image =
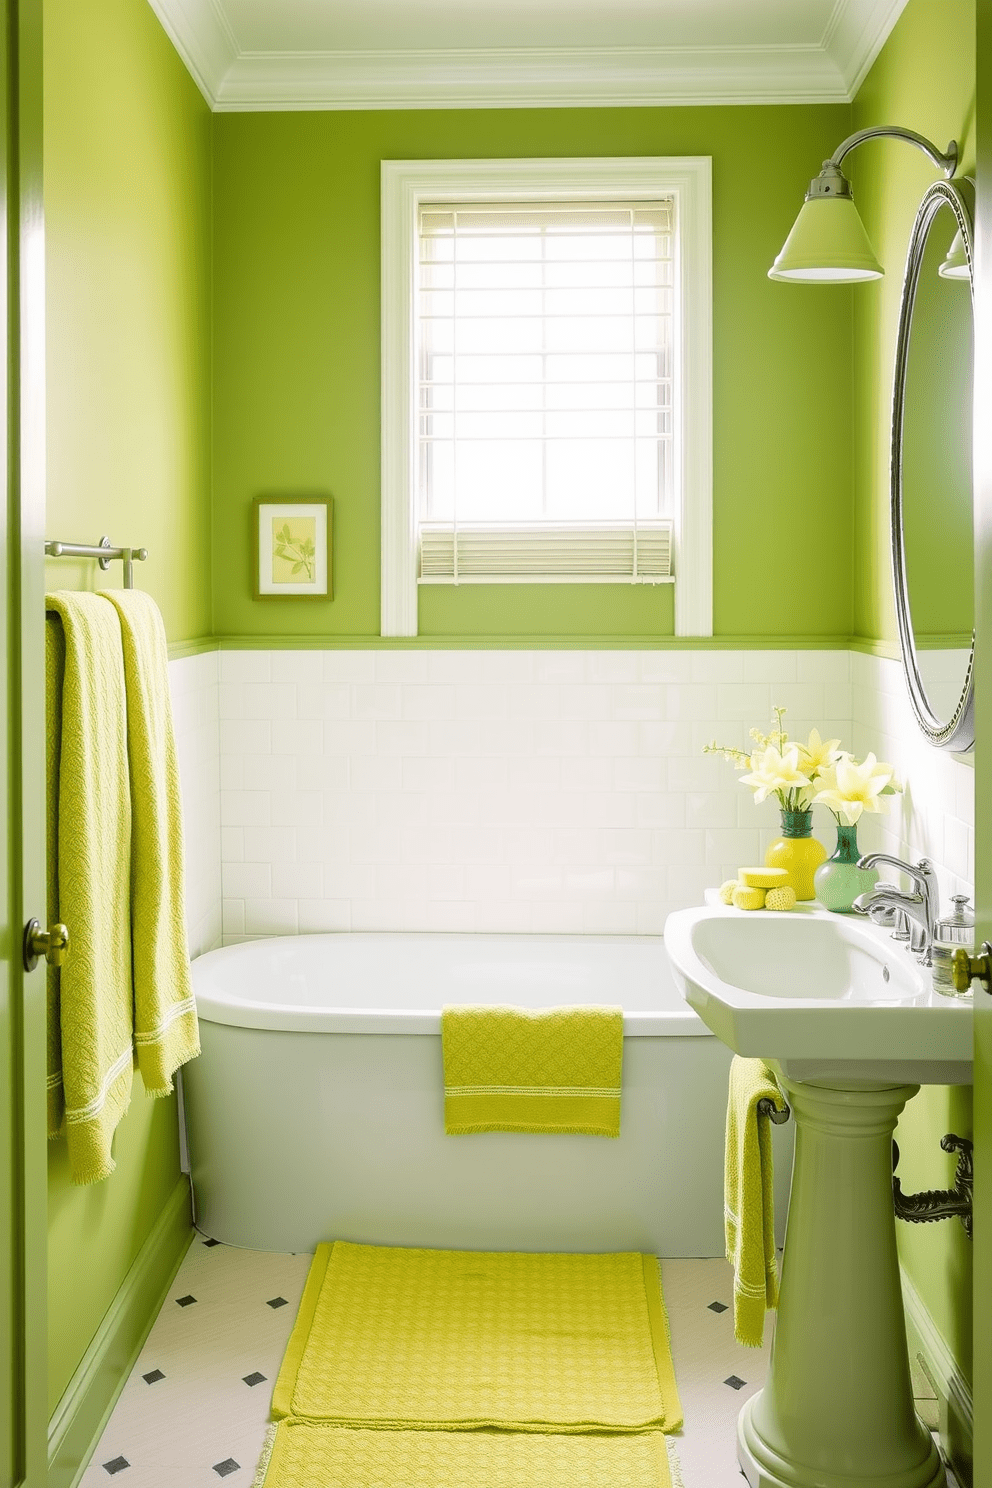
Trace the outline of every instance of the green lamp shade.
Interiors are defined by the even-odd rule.
[[[959,230],[952,242],[946,258],[938,269],[938,274],[941,278],[956,280],[970,280],[971,274],[961,233]]]
[[[809,198],[804,204],[782,250],[769,271],[769,278],[796,282],[839,283],[881,278],[884,272],[876,258],[854,203],[850,197],[824,197]]]

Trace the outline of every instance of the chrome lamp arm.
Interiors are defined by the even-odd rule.
[[[833,152],[829,163],[839,167],[845,156],[862,143],[873,138],[897,138],[909,142],[925,153],[935,166],[944,172],[946,178],[950,179],[954,175],[959,159],[959,149],[956,141],[951,140],[943,153],[928,137],[900,126],[879,125],[862,129],[847,137]]]
[[[945,152],[941,152],[933,142],[917,132],[897,126],[878,125],[860,130],[847,137],[835,150],[830,158],[824,161],[819,175],[810,181],[805,200],[808,201],[823,197],[832,198],[852,198],[851,184],[841,168],[842,162],[849,153],[865,141],[874,138],[896,138],[905,140],[919,148],[948,179],[955,174],[959,158],[959,149],[956,141],[950,141]]]

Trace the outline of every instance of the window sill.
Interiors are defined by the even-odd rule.
[[[418,585],[438,585],[449,586],[507,584],[588,584],[643,585],[657,586],[676,583],[674,575],[664,576],[637,576],[610,574],[597,575],[583,574],[560,574],[494,574],[490,575],[474,574],[456,577],[446,576],[422,576],[417,579]]]

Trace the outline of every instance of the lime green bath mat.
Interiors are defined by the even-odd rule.
[[[564,1488],[568,1485],[601,1488],[671,1488],[666,1439],[658,1433],[617,1436],[546,1435],[531,1433],[358,1430],[296,1420],[285,1420],[273,1429],[255,1479],[255,1488],[401,1488]]]
[[[512,1254],[404,1249],[339,1243],[319,1245],[273,1396],[273,1418],[290,1417],[342,1426],[443,1431],[495,1428],[503,1431],[561,1433],[672,1431],[682,1424],[656,1257],[639,1255]]]

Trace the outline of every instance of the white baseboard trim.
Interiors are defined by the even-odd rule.
[[[159,1218],[141,1248],[49,1421],[48,1446],[48,1488],[74,1488],[92,1453],[190,1243],[192,1234],[189,1181],[184,1177],[178,1181]]]
[[[947,1422],[941,1409],[941,1444],[962,1482],[970,1482],[973,1428],[973,1395],[970,1383],[966,1380],[913,1283],[903,1270],[902,1285],[911,1355],[920,1351],[928,1373],[947,1413]]]

